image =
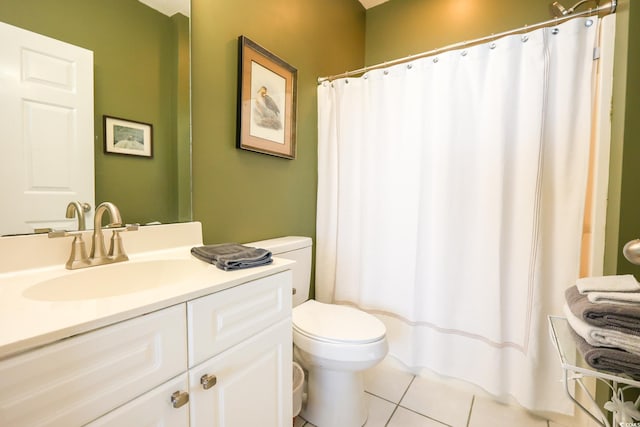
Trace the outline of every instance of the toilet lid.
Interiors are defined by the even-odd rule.
[[[385,336],[386,328],[380,320],[369,314],[351,307],[323,303],[313,300],[309,300],[293,309],[292,321],[294,329],[303,334],[315,339],[328,342],[351,343],[368,343],[378,341]]]

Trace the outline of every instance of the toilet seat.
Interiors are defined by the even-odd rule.
[[[367,313],[351,307],[323,303],[313,300],[309,300],[293,309],[292,320],[294,331],[314,340],[328,343],[343,344],[367,344],[382,340],[386,333],[386,327],[379,319]]]

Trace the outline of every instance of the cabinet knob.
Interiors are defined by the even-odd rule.
[[[171,396],[171,402],[174,408],[179,408],[183,406],[188,402],[189,402],[189,395],[187,392],[181,391],[175,391]]]
[[[204,389],[207,390],[216,385],[217,381],[217,379],[215,375],[210,375],[206,374],[201,377],[200,382]]]

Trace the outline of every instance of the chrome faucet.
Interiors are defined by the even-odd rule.
[[[86,230],[86,226],[85,213],[90,211],[91,207],[88,203],[82,203],[77,201],[73,201],[68,204],[66,210],[66,218],[74,218],[74,216],[77,216],[78,222],[78,231]]]
[[[124,261],[129,259],[125,252],[120,234],[123,231],[134,231],[138,230],[138,224],[122,226],[122,221],[120,213],[117,207],[112,202],[103,202],[95,209],[94,224],[94,228],[92,236],[92,246],[89,257],[86,255],[85,242],[84,244],[82,229],[84,229],[84,214],[79,213],[84,209],[81,205],[79,210],[76,202],[71,202],[67,208],[68,213],[71,209],[72,215],[74,210],[78,213],[79,231],[75,232],[61,231],[53,231],[48,234],[49,238],[74,236],[70,257],[65,265],[67,269],[76,269]],[[102,226],[102,218],[105,212],[108,212],[110,221],[106,227],[112,231],[110,246],[108,253],[106,250]]]

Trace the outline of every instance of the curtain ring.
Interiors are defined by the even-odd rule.
[[[412,67],[412,64],[408,64],[407,67],[407,69],[412,69],[413,65]]]
[[[464,49],[461,53],[462,56],[467,56],[468,52],[465,50]]]
[[[491,49],[495,49],[497,45],[495,44],[497,43],[493,42],[489,44],[489,48]]]
[[[384,70],[383,73],[384,75],[388,75],[389,73],[389,71],[388,70]]]
[[[528,35],[522,35],[521,37],[521,41],[523,42],[527,42],[529,38]]]
[[[587,19],[585,22],[585,26],[588,27],[592,26],[593,24],[593,20],[591,19]]]
[[[551,32],[553,35],[557,35],[559,33],[559,29],[557,28],[553,28]]]
[[[436,58],[433,58],[433,63],[437,63],[439,62],[439,58],[438,57],[434,57]]]

